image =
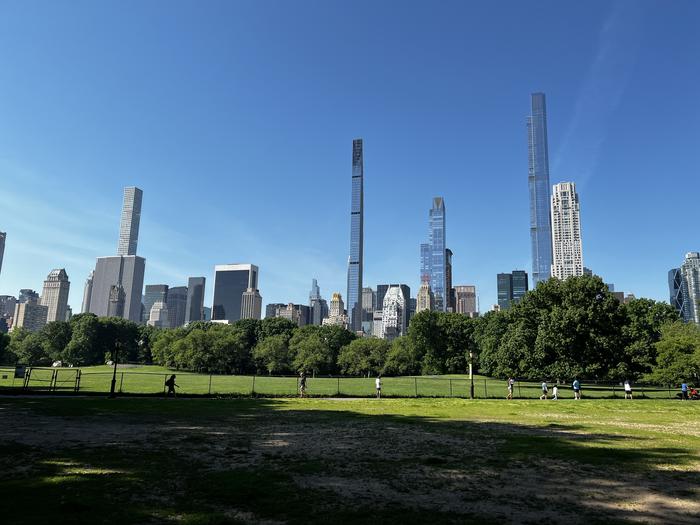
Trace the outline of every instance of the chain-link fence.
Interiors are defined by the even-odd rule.
[[[167,389],[165,382],[174,373],[177,395],[196,396],[299,396],[299,378],[295,376],[255,376],[200,374],[188,372],[171,372],[165,373],[117,369],[115,389],[118,393],[133,395],[164,395]],[[109,394],[114,373],[110,371],[93,371],[89,369],[32,367],[25,370],[23,378],[15,378],[15,368],[0,368],[0,389],[7,391],[46,392],[77,392],[87,394]],[[469,398],[472,382],[465,377],[419,376],[382,377],[382,396],[412,398],[424,397],[447,398]],[[307,377],[305,395],[317,397],[368,397],[376,395],[374,377]],[[480,377],[473,380],[475,398],[505,398],[507,394],[507,381]],[[620,384],[583,382],[581,386],[583,398],[609,398],[624,397],[624,389]],[[635,384],[633,390],[634,398],[672,399],[676,397],[677,390],[671,387]],[[517,399],[538,399],[542,394],[540,382],[515,381],[512,396]],[[559,399],[573,398],[572,385],[559,385]],[[551,398],[554,384],[550,383],[549,398]]]

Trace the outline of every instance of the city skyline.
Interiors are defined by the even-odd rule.
[[[94,266],[95,257],[113,252],[120,210],[114,193],[133,183],[147,193],[139,237],[139,253],[148,260],[144,282],[184,286],[191,275],[207,275],[206,305],[211,305],[214,265],[229,261],[255,261],[264,271],[260,292],[267,302],[305,303],[310,278],[318,278],[328,298],[334,291],[346,292],[347,232],[347,145],[354,135],[365,138],[366,183],[364,284],[404,281],[417,290],[420,282],[415,273],[416,248],[424,239],[425,199],[442,194],[450,205],[450,246],[455,252],[453,283],[475,283],[483,310],[496,301],[495,274],[517,267],[531,271],[527,216],[527,138],[524,130],[531,92],[547,93],[551,183],[574,180],[585,203],[586,265],[618,288],[667,302],[666,271],[677,266],[685,253],[698,250],[697,237],[655,184],[636,188],[629,201],[619,202],[631,180],[654,181],[654,173],[671,173],[690,194],[697,189],[698,160],[691,147],[699,134],[689,94],[697,90],[697,78],[691,76],[668,97],[658,97],[664,71],[694,69],[696,44],[678,8],[660,10],[649,4],[641,6],[569,7],[569,15],[554,8],[534,27],[545,27],[559,16],[578,21],[581,32],[568,38],[567,57],[555,55],[550,45],[561,32],[534,40],[527,56],[516,49],[512,61],[523,65],[518,75],[506,72],[511,59],[500,55],[484,61],[475,54],[463,52],[470,40],[497,29],[502,21],[476,10],[485,32],[462,36],[449,21],[443,32],[455,38],[456,49],[445,49],[445,63],[420,55],[407,62],[397,61],[395,74],[402,81],[418,74],[427,82],[422,93],[406,84],[405,96],[378,67],[395,57],[395,49],[373,59],[372,43],[361,44],[364,63],[347,55],[354,67],[366,68],[369,87],[358,86],[346,112],[328,99],[348,78],[333,68],[320,92],[298,75],[284,77],[297,108],[284,96],[290,115],[271,105],[280,118],[278,132],[268,134],[271,115],[257,104],[239,120],[248,137],[231,128],[202,129],[202,142],[166,115],[171,103],[188,99],[161,91],[168,74],[144,86],[138,113],[125,108],[118,92],[109,97],[123,114],[105,112],[93,97],[71,98],[69,83],[57,81],[49,92],[37,93],[40,84],[17,68],[23,62],[49,67],[39,54],[43,42],[18,40],[17,28],[29,21],[20,6],[7,11],[1,38],[15,53],[17,63],[7,63],[1,76],[22,79],[23,93],[5,81],[6,96],[17,103],[0,125],[3,148],[0,171],[10,187],[0,200],[8,213],[0,230],[8,232],[0,293],[16,296],[20,287],[41,290],[43,277],[53,268],[65,267],[75,284],[84,282]],[[74,72],[103,95],[106,87],[87,73],[96,57],[80,55],[80,68],[62,58],[55,66]],[[76,22],[56,11],[63,25],[48,27],[59,49],[73,42],[68,33]],[[502,65],[496,78],[465,83],[469,67],[488,67],[489,60]],[[67,111],[82,117],[68,131],[54,118],[62,133],[49,134],[49,117]],[[203,203],[184,218],[174,204],[193,191]],[[649,19],[676,20],[674,41],[664,39]],[[320,132],[300,133],[296,123],[302,112],[317,123]],[[232,205],[225,197],[233,187],[259,197]],[[595,77],[617,65],[622,56],[637,64],[611,73],[600,86]],[[116,70],[132,83],[139,70],[138,63],[120,63]],[[250,64],[273,64],[277,47],[260,51]],[[505,15],[511,43],[524,35],[511,24],[525,11]],[[211,96],[224,115],[231,116],[234,103],[215,92]],[[79,312],[83,290],[73,284],[69,304]],[[327,120],[301,95],[306,92],[328,110]],[[403,21],[419,20],[426,14],[407,8]],[[351,48],[330,37],[328,46],[342,53]],[[292,235],[282,216],[295,216],[297,235]],[[464,68],[442,81],[458,57]],[[245,92],[260,87],[263,78],[253,75]],[[199,114],[183,110],[182,117],[201,125]],[[369,19],[366,31],[373,36],[380,26]],[[30,120],[21,109],[39,103]],[[654,114],[655,126],[648,126],[640,114]],[[454,20],[463,20],[470,10],[459,8]],[[327,66],[343,62],[324,56],[319,59]],[[386,221],[391,214],[399,217],[394,230]],[[300,210],[302,202],[313,207],[307,217]],[[193,54],[201,57],[208,48],[204,42]],[[282,30],[275,42],[292,42]],[[193,64],[170,63],[189,72]],[[115,29],[126,22],[115,12]],[[219,55],[205,66],[229,60]],[[444,9],[426,16],[433,23]],[[452,86],[461,93],[459,99],[451,97]],[[664,64],[652,58],[663,51]],[[332,15],[328,29],[338,30]],[[143,43],[146,54],[158,51]],[[31,221],[20,212],[32,209]],[[48,30],[40,19],[36,31]],[[281,161],[293,157],[292,169]],[[159,33],[167,42],[175,35]],[[615,28],[614,40],[605,30]],[[196,107],[208,116],[208,107]]]

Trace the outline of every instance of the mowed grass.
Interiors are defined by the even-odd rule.
[[[293,396],[298,394],[298,381],[297,377],[212,375],[172,370],[162,367],[145,365],[117,369],[116,387],[119,392],[126,394],[155,395],[164,393],[164,381],[172,374],[176,374],[177,391],[180,395]],[[383,377],[382,395],[386,397],[469,397],[470,381],[467,375],[448,375],[450,376]],[[367,397],[375,396],[375,381],[373,377],[365,378],[310,377],[307,381],[307,392],[308,396]],[[58,369],[36,368],[31,371],[29,386],[34,389],[48,389],[52,382],[52,376],[56,374],[56,391],[74,391],[77,369],[64,368]],[[79,389],[82,393],[109,393],[113,372],[112,368],[107,366],[82,367]],[[505,381],[481,376],[474,376],[474,393],[476,398],[504,398],[506,394]],[[625,397],[621,386],[597,385],[583,382],[583,396],[591,398]],[[666,399],[675,397],[676,392],[668,387],[635,387],[635,396],[642,398]],[[514,394],[516,398],[536,399],[541,395],[540,382],[520,382],[515,383]],[[13,379],[12,369],[0,369],[0,388],[19,388],[22,384],[22,379]],[[569,384],[560,385],[560,398],[574,397]]]
[[[572,400],[560,402],[442,399],[201,399],[1,398],[0,403],[0,498],[5,523],[290,523],[294,524],[337,523],[696,523],[700,510],[700,403],[673,401]]]

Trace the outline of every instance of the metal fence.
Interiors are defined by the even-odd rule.
[[[130,395],[164,395],[166,391],[165,381],[172,373],[176,374],[176,394],[190,396],[294,396],[299,394],[299,379],[295,376],[255,376],[200,374],[185,372],[162,373],[130,370],[117,370],[115,388],[118,393]],[[69,368],[50,368],[32,367],[26,369],[24,378],[14,378],[14,368],[0,368],[0,390],[7,392],[39,392],[105,394],[110,391],[113,372],[102,372]],[[382,377],[382,396],[410,398],[428,397],[441,398],[469,398],[471,383],[467,377],[456,378],[433,376]],[[374,377],[308,377],[306,395],[317,397],[370,397],[376,394]],[[479,398],[505,398],[507,394],[506,381],[480,377],[474,379],[474,397]],[[620,384],[582,383],[581,390],[584,398],[613,398],[624,397],[624,389]],[[636,384],[633,391],[635,398],[673,399],[677,396],[674,388]],[[537,399],[542,395],[540,382],[515,381],[513,395],[517,399]],[[570,385],[559,385],[559,398],[574,398]]]

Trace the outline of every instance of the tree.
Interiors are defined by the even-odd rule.
[[[693,323],[684,323],[680,321],[664,325],[661,329],[661,339],[656,343],[657,357],[657,363],[652,373],[646,377],[652,381],[669,385],[692,380],[696,384],[700,383],[700,328]]]
[[[46,354],[43,343],[43,339],[39,333],[32,333],[23,328],[13,330],[10,343],[7,349],[16,357],[15,362],[25,365],[34,366],[48,366],[51,362],[50,357]]]
[[[462,314],[456,313],[445,313],[440,316],[438,324],[441,331],[441,336],[444,340],[445,344],[444,356],[444,370],[448,373],[464,373],[468,365],[470,354],[476,355],[478,351],[474,332],[475,324],[474,320]]]
[[[416,375],[420,373],[421,366],[420,357],[410,338],[406,336],[394,339],[391,344],[391,347],[388,353],[383,372],[392,375]]]
[[[283,373],[291,370],[291,366],[292,356],[289,349],[288,342],[288,336],[284,333],[276,335],[268,335],[257,345],[253,351],[253,358],[258,367],[266,369],[270,375],[274,373]]]
[[[258,323],[257,341],[260,342],[271,336],[284,335],[287,341],[289,341],[298,325],[285,318],[274,317],[264,319]]]
[[[317,374],[327,374],[331,372],[335,365],[331,350],[328,345],[321,336],[320,331],[310,331],[297,338],[302,329],[295,334],[290,341],[289,346],[294,355],[292,363],[294,370],[298,372],[305,371],[311,372],[314,376]]]
[[[374,338],[360,338],[352,341],[341,349],[337,361],[338,366],[342,374],[355,375],[376,375],[383,371],[389,351],[391,347],[390,343],[386,340]]]
[[[104,363],[104,354],[97,345],[97,338],[99,322],[96,315],[89,313],[84,313],[72,317],[70,321],[71,333],[71,339],[65,348],[62,355],[62,360],[67,363],[73,364],[77,366],[84,366]]]
[[[117,317],[100,317],[98,321],[96,344],[103,357],[103,362],[113,358],[115,349],[119,349],[117,358],[119,362],[138,362],[139,352],[140,329],[137,324],[129,320]]]
[[[0,364],[14,364],[16,360],[16,356],[9,351],[9,346],[11,341],[11,337],[8,334],[0,332]]]
[[[447,342],[442,329],[441,322],[442,313],[428,310],[425,310],[415,315],[411,320],[408,331],[408,336],[413,347],[421,357],[422,374],[441,374],[445,372]]]
[[[54,321],[46,324],[39,333],[44,347],[44,352],[54,361],[62,359],[64,352],[72,337],[72,332],[70,323],[63,321]]]
[[[484,316],[475,319],[474,326],[474,338],[478,348],[478,365],[481,372],[489,375],[502,377],[515,375],[515,371],[511,369],[501,370],[499,366],[501,359],[499,353],[499,349],[510,322],[508,315],[508,310],[487,312]]]
[[[623,310],[625,314],[625,322],[622,331],[625,347],[620,357],[616,369],[610,374],[616,379],[635,379],[652,371],[656,362],[657,355],[656,344],[660,339],[662,326],[680,320],[678,312],[670,305],[648,299],[635,299],[623,305]]]

